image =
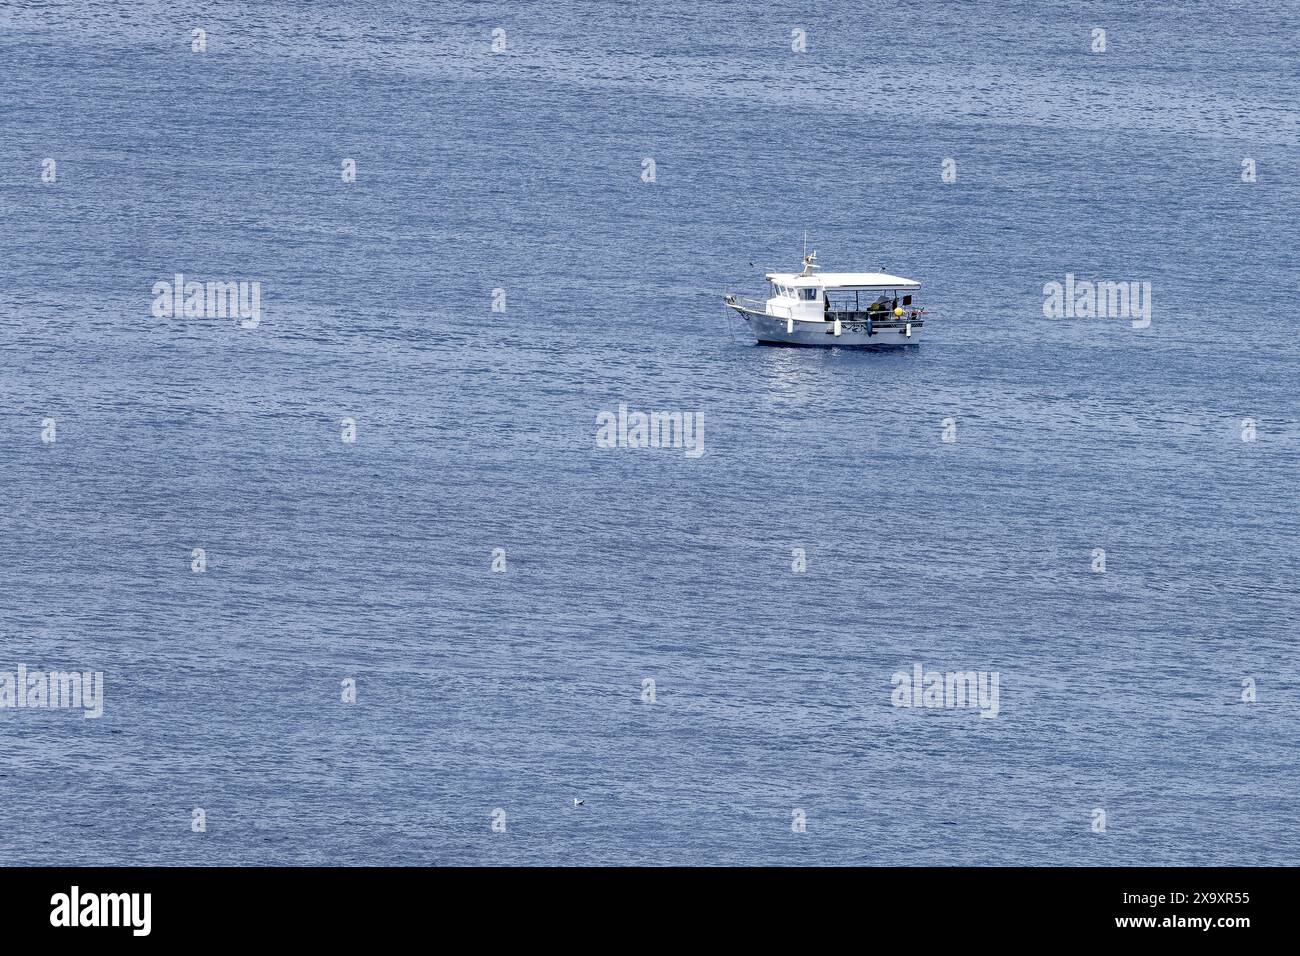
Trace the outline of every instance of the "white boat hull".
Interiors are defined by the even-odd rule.
[[[911,346],[919,344],[922,323],[890,319],[884,322],[870,322],[863,320],[840,321],[837,335],[834,321],[811,322],[791,320],[783,317],[758,313],[736,305],[732,305],[750,328],[759,343],[830,347],[859,346]]]

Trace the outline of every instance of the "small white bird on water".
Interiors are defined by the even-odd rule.
[[[573,806],[576,807],[584,805],[585,800],[574,798],[573,801]]]

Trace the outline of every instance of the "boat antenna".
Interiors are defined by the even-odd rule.
[[[802,259],[803,265],[803,269],[800,275],[806,277],[812,274],[811,270],[818,267],[815,263],[817,254],[815,250],[809,255],[807,245],[807,231],[805,228],[804,233],[803,255]]]
[[[812,275],[812,269],[818,268],[815,263],[817,255],[815,249],[812,253],[806,254],[803,258],[803,270],[800,275],[805,277]]]

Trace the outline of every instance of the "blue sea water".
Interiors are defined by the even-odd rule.
[[[695,4],[115,3],[77,0],[0,7],[0,489],[0,669],[103,671],[105,713],[0,708],[0,864],[1291,864],[1300,856],[1296,620],[1299,322],[1296,4]],[[762,271],[796,269],[805,231],[827,270],[886,269],[921,280],[931,316],[921,347],[894,352],[756,347],[722,305],[723,292],[762,293]],[[174,276],[261,282],[262,323],[152,315],[153,283]],[[596,416],[619,407],[702,412],[706,453],[595,447]],[[1116,318],[1045,318],[1043,285],[1066,276],[1151,283],[1151,327]],[[914,666],[999,673],[1000,712],[893,707],[891,677]]]

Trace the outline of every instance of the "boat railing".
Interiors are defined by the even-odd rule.
[[[833,310],[826,313],[826,319],[831,320],[839,319],[843,323],[863,323],[870,321],[876,326],[888,327],[893,325],[902,326],[908,324],[919,326],[923,324],[923,319],[919,313],[914,318],[910,310],[900,317],[888,312],[860,310],[851,310],[845,311]]]
[[[851,310],[831,310],[823,312],[820,316],[805,316],[797,317],[802,321],[833,321],[837,319],[844,323],[864,324],[870,321],[874,327],[887,328],[901,328],[909,324],[918,327],[924,325],[923,312],[908,308],[902,316],[895,316],[892,311],[859,309]],[[728,294],[725,301],[729,305],[751,312],[782,318],[793,318],[793,310],[775,306],[769,312],[769,305],[767,301],[732,294]]]
[[[748,311],[756,312],[766,314],[767,310],[767,301],[732,294],[727,296],[727,303],[735,305]]]

